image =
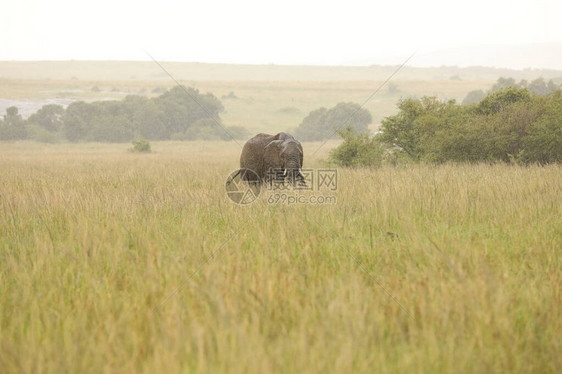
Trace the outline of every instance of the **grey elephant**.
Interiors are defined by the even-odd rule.
[[[283,183],[286,178],[291,184],[305,185],[304,178],[300,171],[303,164],[303,150],[301,144],[292,135],[282,132],[275,135],[261,133],[248,140],[245,144],[242,151],[240,159],[240,168],[239,173],[242,173],[241,178],[246,181],[259,183],[264,182],[272,183],[277,181]],[[250,169],[253,172],[245,172]]]

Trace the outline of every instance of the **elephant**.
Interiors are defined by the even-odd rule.
[[[300,171],[303,164],[303,149],[300,143],[292,135],[282,132],[275,135],[261,133],[248,140],[245,144],[242,151],[240,159],[240,172],[247,170],[254,172],[242,172],[242,179],[248,182],[254,182],[261,183],[265,181],[270,183],[277,182],[283,183],[286,177],[292,185],[305,185],[304,178]]]

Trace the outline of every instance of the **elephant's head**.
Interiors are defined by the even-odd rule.
[[[266,145],[264,155],[264,164],[266,171],[270,169],[277,169],[285,172],[284,176],[288,178],[293,185],[297,182],[304,183],[304,178],[300,172],[303,162],[303,150],[301,145],[298,141],[291,137],[290,138],[275,140]]]

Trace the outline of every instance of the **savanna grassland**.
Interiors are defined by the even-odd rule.
[[[401,98],[435,96],[442,100],[456,99],[460,103],[471,90],[488,90],[499,77],[512,77],[518,80],[525,79],[529,81],[541,77],[559,82],[562,78],[562,71],[534,69],[516,70],[482,67],[467,67],[445,66],[429,68],[403,66],[388,85],[381,86],[398,68],[403,61],[396,61],[396,66],[310,66],[225,64],[172,62],[161,62],[167,73],[152,61],[73,61],[0,61],[0,115],[9,106],[18,105],[25,118],[41,107],[39,103],[25,111],[19,101],[40,101],[62,99],[60,105],[68,105],[70,100],[96,100],[121,99],[128,95],[156,96],[176,85],[168,73],[183,85],[211,93],[221,99],[226,111],[220,114],[226,126],[243,126],[253,131],[274,131],[295,129],[310,112],[323,106],[329,107],[341,102],[363,103],[375,90],[379,89],[375,97],[364,105],[373,115],[373,124],[377,125],[384,117],[397,113],[396,103]],[[2,99],[14,100],[3,104]]]
[[[227,126],[242,126],[252,131],[276,132],[294,130],[310,112],[321,107],[331,107],[340,102],[350,102],[363,103],[385,81],[212,81],[182,80],[181,83],[188,87],[193,87],[204,93],[210,92],[220,98],[225,110],[219,115]],[[176,85],[171,79],[152,81],[124,80],[106,81],[100,80],[0,79],[0,98],[9,98],[15,100],[7,105],[22,106],[18,103],[32,99],[36,101],[62,100],[61,104],[68,105],[68,101],[120,100],[128,95],[157,96]],[[416,81],[397,81],[392,92],[385,86],[374,99],[366,103],[365,108],[370,111],[373,117],[373,123],[378,124],[383,117],[396,113],[396,102],[403,97],[420,97],[425,94],[461,101],[469,91],[490,87],[493,82],[480,80],[470,81],[447,80],[441,81]],[[38,105],[28,115],[34,112],[42,106]]]
[[[480,372],[554,373],[560,371],[562,214],[562,166],[459,165],[383,167],[379,169],[338,169],[337,204],[268,204],[267,192],[249,206],[234,205],[225,195],[224,182],[228,174],[237,168],[240,149],[234,142],[155,142],[152,154],[133,154],[122,144],[41,144],[22,142],[0,144],[0,368],[3,373],[121,372],[126,373],[267,373]],[[310,157],[320,144],[304,144],[306,168],[323,167],[332,142]]]

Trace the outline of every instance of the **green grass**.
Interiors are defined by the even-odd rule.
[[[560,260],[562,245],[562,166],[534,167],[474,165],[413,166],[372,170],[340,170],[336,205],[267,205],[267,194],[249,206],[235,206],[225,197],[224,179],[237,165],[240,150],[235,143],[203,142],[195,143],[155,142],[152,154],[128,154],[129,144],[40,145],[33,143],[1,143],[0,150],[0,366],[5,373],[50,372],[206,372],[210,373],[319,372],[557,372],[560,367]],[[314,158],[307,157],[319,144],[305,144],[305,167],[319,167],[334,143],[330,142]]]

